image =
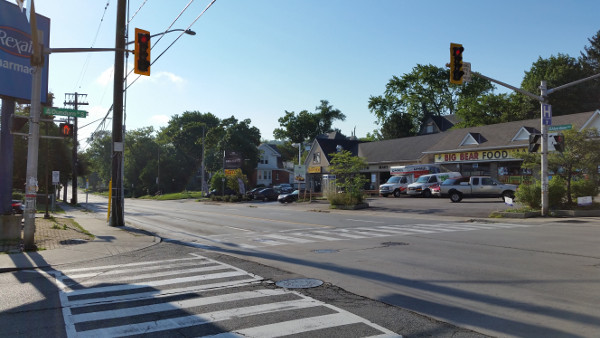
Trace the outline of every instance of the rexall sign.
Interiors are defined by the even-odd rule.
[[[29,101],[31,97],[32,76],[33,68],[30,63],[30,57],[32,53],[33,47],[31,36],[31,28],[24,12],[21,11],[18,6],[3,0],[0,0],[0,96],[4,96],[14,98],[20,101]],[[43,32],[43,42],[45,47],[49,47],[50,19],[37,14],[36,18],[38,27],[37,28]],[[49,60],[48,55],[45,55],[42,75],[41,102],[46,102],[48,87],[48,66]]]

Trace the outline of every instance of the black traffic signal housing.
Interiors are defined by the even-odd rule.
[[[29,120],[29,118],[25,116],[22,116],[13,114],[12,116],[11,114],[11,125],[10,129],[12,133],[19,132]]]
[[[67,123],[60,123],[59,125],[60,135],[66,137],[72,137],[73,135],[74,128],[73,124]]]
[[[530,153],[534,153],[537,152],[540,146],[540,141],[541,135],[539,134],[530,134],[529,137],[529,151]]]
[[[455,84],[463,84],[463,77],[464,73],[463,68],[462,53],[463,55],[464,49],[461,44],[451,43],[450,46],[450,83]]]
[[[150,72],[151,61],[150,54],[151,49],[150,46],[150,33],[147,31],[141,29],[135,28],[135,50],[134,73],[149,76]]]
[[[554,141],[554,146],[555,150],[562,153],[563,152],[565,147],[564,142],[564,135],[561,133],[560,133],[556,135],[553,135]]]

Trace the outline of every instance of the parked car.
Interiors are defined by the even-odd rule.
[[[24,206],[22,202],[18,200],[12,200],[12,209],[14,214],[23,214],[24,212]]]
[[[408,185],[407,192],[408,195],[417,196],[431,197],[431,191],[429,188],[430,186],[441,183],[448,178],[461,177],[461,174],[457,172],[447,172],[441,173],[422,175],[413,183]]]
[[[254,198],[255,200],[270,201],[274,201],[278,199],[279,193],[278,191],[272,188],[263,188],[254,194]]]
[[[250,190],[249,190],[246,194],[249,199],[254,199],[255,197],[254,195],[259,191],[265,188],[264,186],[262,187],[257,187]]]
[[[283,194],[290,193],[294,191],[294,190],[291,184],[285,183],[281,184],[276,188]]]
[[[285,194],[280,194],[278,197],[278,201],[281,203],[290,203],[298,200],[299,192],[299,190],[294,190],[293,192]]]
[[[470,177],[462,178],[447,182],[444,182],[441,187],[441,194],[444,196],[448,196],[452,202],[460,202],[465,197],[489,197],[514,198],[517,186],[512,184],[502,184],[495,179],[488,176],[472,176]]]

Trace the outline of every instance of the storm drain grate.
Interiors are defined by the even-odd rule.
[[[317,287],[323,284],[323,281],[317,279],[303,278],[294,279],[284,280],[277,282],[276,281],[276,285],[283,288],[294,289],[300,288],[301,289]]]

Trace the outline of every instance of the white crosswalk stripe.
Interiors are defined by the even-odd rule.
[[[470,222],[466,223],[453,223],[419,224],[402,225],[396,224],[355,227],[315,230],[311,229],[303,231],[297,230],[266,234],[258,233],[246,233],[239,235],[232,234],[226,235],[218,235],[212,240],[221,242],[224,245],[233,244],[245,249],[253,249],[276,246],[320,242],[361,239],[394,236],[422,235],[429,234],[470,231],[483,230],[495,230],[516,228],[523,227],[529,227],[529,225],[502,223],[483,223]],[[353,219],[349,221],[358,222]]]
[[[279,288],[267,288],[259,283],[273,285],[262,278],[233,266],[198,255],[193,253],[193,257],[66,270],[56,274],[57,284],[60,288],[60,296],[67,335],[71,337],[105,337],[139,335],[171,336],[260,337],[274,337],[295,334],[308,334],[334,330],[346,336],[398,337],[399,335],[352,313],[296,292]]]

